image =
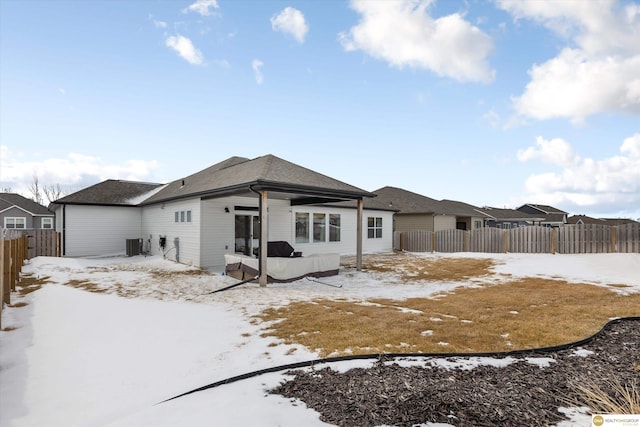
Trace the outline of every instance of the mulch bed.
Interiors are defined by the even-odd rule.
[[[584,400],[576,385],[594,382],[606,391],[613,379],[617,379],[623,384],[634,384],[640,390],[640,319],[627,319],[611,324],[590,341],[578,347],[594,353],[584,356],[576,356],[576,347],[550,352],[533,352],[513,357],[518,360],[505,367],[481,365],[467,370],[457,368],[449,369],[438,366],[403,367],[391,362],[382,360],[370,368],[355,368],[343,373],[328,368],[290,371],[293,378],[269,392],[293,399],[298,399],[321,414],[322,421],[339,426],[409,426],[429,422],[448,423],[455,426],[488,426],[505,425],[549,426],[568,419],[558,408],[580,405]],[[544,357],[556,360],[544,368],[526,361],[530,357]],[[454,357],[450,361],[459,361],[462,357]]]

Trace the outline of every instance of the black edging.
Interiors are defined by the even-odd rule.
[[[584,339],[566,344],[549,347],[498,352],[456,353],[388,353],[341,356],[332,357],[299,362],[267,368],[250,372],[221,380],[189,391],[159,402],[158,404],[164,403],[190,394],[266,374],[276,372],[313,366],[319,364],[338,362],[352,360],[378,359],[382,361],[390,359],[401,358],[436,358],[459,357],[465,358],[474,357],[497,357],[520,356],[533,353],[549,353],[568,349],[586,344],[601,334],[609,327],[614,324],[629,320],[636,321],[640,320],[640,316],[633,316],[629,317],[622,317],[613,319],[608,322],[598,331],[594,334]]]

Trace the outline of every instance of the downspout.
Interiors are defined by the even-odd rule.
[[[66,204],[63,204],[62,207],[62,249],[61,247],[62,256],[66,256]]]

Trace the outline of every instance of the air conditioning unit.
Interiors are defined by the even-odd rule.
[[[143,239],[139,238],[140,239],[126,239],[126,255],[129,256],[134,256],[139,255],[142,253],[142,249]]]

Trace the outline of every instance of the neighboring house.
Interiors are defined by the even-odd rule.
[[[15,193],[0,193],[0,225],[6,229],[53,229],[55,214],[44,206],[37,203],[32,200]]]
[[[266,155],[253,159],[233,157],[194,174],[165,185],[149,183],[108,180],[62,198],[52,203],[57,214],[56,228],[62,232],[63,256],[106,255],[124,253],[127,239],[143,239],[143,252],[155,255],[164,255],[167,259],[204,268],[225,266],[224,254],[253,254],[261,238],[271,241],[286,241],[304,255],[334,253],[359,255],[363,252],[392,251],[392,210],[366,208],[363,201],[376,195],[271,155]],[[357,241],[358,229],[362,232],[363,240]],[[260,227],[266,222],[267,228]]]
[[[614,226],[623,225],[631,223],[636,223],[638,222],[631,219],[621,218],[595,218],[584,215],[574,215],[567,218],[567,224],[588,224],[605,225]]]
[[[507,229],[533,225],[538,225],[545,220],[545,216],[526,213],[518,210],[502,208],[486,207],[482,207],[477,210],[486,216],[485,222],[485,226],[488,227]]]
[[[538,215],[545,218],[539,224],[545,226],[558,227],[567,223],[567,219],[568,213],[557,208],[548,205],[530,204],[525,204],[517,208],[519,211],[534,215]]]
[[[475,210],[473,206],[460,202],[448,200],[439,201],[428,197],[399,188],[387,186],[372,192],[377,195],[376,202],[383,206],[396,210],[394,217],[394,231],[402,232],[416,230],[437,231],[451,229],[473,229],[482,227],[483,221],[483,215]]]

